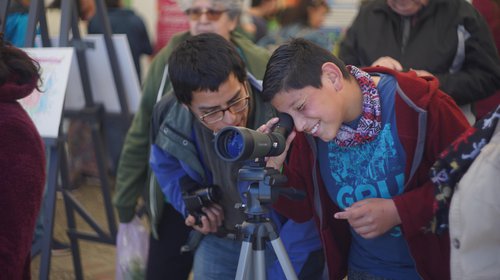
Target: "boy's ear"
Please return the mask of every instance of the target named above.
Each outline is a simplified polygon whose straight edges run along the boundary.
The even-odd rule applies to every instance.
[[[327,62],[322,65],[322,72],[331,82],[336,90],[336,91],[340,91],[343,87],[343,78],[342,73],[338,67],[338,66],[331,62]]]

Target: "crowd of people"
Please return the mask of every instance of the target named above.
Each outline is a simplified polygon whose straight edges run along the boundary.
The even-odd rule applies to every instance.
[[[121,224],[133,222],[143,200],[151,226],[145,279],[188,279],[190,273],[195,279],[235,279],[241,268],[243,240],[241,225],[250,222],[271,222],[290,261],[289,268],[273,243],[259,244],[257,251],[260,271],[243,271],[246,280],[266,275],[270,279],[286,279],[290,272],[302,279],[469,279],[493,279],[500,274],[497,252],[500,248],[497,238],[495,174],[500,170],[498,162],[500,59],[493,35],[498,43],[498,17],[488,21],[479,1],[453,0],[363,0],[357,15],[339,42],[332,42],[322,28],[330,8],[326,0],[302,0],[282,11],[274,0],[255,1],[249,11],[253,24],[239,22],[246,12],[242,0],[186,0],[180,5],[189,20],[189,30],[176,34],[154,57],[143,80],[141,102],[126,135],[116,173],[114,202]],[[287,176],[282,188],[292,187],[306,194],[302,201],[283,196],[272,198],[262,221],[234,206],[247,204],[249,186],[240,182],[238,171],[248,165],[248,161],[227,161],[219,156],[213,145],[218,132],[229,126],[243,127],[263,133],[271,133],[279,120],[278,113],[286,113],[293,119],[294,129],[281,143],[284,153],[256,159],[260,166]],[[39,77],[35,63],[21,55],[31,72],[14,73],[5,52],[22,52],[2,42],[0,46],[0,96],[11,96],[2,89],[17,83],[33,90]],[[130,42],[145,43],[134,51],[138,56],[152,52],[143,23],[132,11],[123,9],[120,1],[108,1],[110,17],[127,15],[140,32],[129,32]],[[32,204],[25,225],[17,230],[32,233],[40,204]],[[16,267],[25,274],[29,246],[25,243]],[[99,22],[90,20],[89,31],[100,33]],[[127,25],[111,24],[115,32],[127,32]],[[499,16],[499,0],[484,0],[489,2]],[[0,261],[4,260],[5,241],[0,239]],[[0,98],[16,110],[15,95],[11,99]],[[22,183],[40,191],[40,181]],[[40,156],[34,161],[43,172],[44,158]],[[221,192],[207,200],[201,192]],[[39,143],[35,133],[30,140],[36,149]],[[271,29],[273,18],[278,18],[278,28]],[[33,130],[32,123],[18,124]],[[43,193],[33,192],[39,202]],[[334,54],[334,45],[338,43],[338,55]],[[29,79],[15,80],[29,74]]]

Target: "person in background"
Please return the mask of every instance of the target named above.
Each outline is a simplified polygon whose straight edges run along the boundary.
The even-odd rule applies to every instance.
[[[278,10],[278,0],[252,0],[251,6],[248,11],[248,12],[252,19],[252,23],[250,27],[245,28],[245,26],[242,26],[243,29],[251,35],[254,42],[258,42],[261,38],[268,34],[269,22],[270,18],[274,16]]]
[[[279,13],[278,17],[281,28],[275,32],[267,35],[257,42],[258,44],[267,48],[273,50],[288,39],[301,37],[311,41],[328,50],[333,51],[333,43],[328,34],[321,30],[326,16],[330,9],[326,1],[322,0],[300,0],[296,6],[289,7]]]
[[[183,216],[173,208],[163,194],[148,166],[150,143],[151,118],[154,105],[165,93],[169,92],[172,88],[168,72],[169,67],[168,62],[172,52],[178,45],[193,36],[205,33],[217,33],[233,44],[244,63],[248,72],[258,79],[262,79],[269,56],[268,51],[255,45],[244,35],[235,29],[238,25],[242,3],[238,0],[194,0],[184,2],[182,7],[189,19],[190,30],[175,35],[163,49],[158,52],[151,64],[143,86],[143,93],[140,106],[134,117],[132,124],[127,134],[118,167],[116,181],[116,190],[113,202],[118,211],[120,223],[129,223],[133,218],[138,207],[141,194],[147,194],[147,208],[152,228],[152,232],[150,240],[147,274],[147,279],[186,279],[191,271],[193,257],[191,253],[180,254],[180,249],[187,241],[191,228],[185,225]],[[301,238],[306,242],[316,242],[314,236]],[[307,254],[303,254],[299,259],[307,258]],[[300,251],[300,246],[290,246]],[[303,226],[315,228],[307,223]],[[289,244],[294,244],[292,238]]]
[[[498,256],[500,245],[498,234],[500,227],[498,200],[499,191],[498,176],[500,170],[500,106],[498,103],[496,108],[461,135],[446,149],[441,153],[438,159],[431,168],[431,177],[435,187],[435,199],[434,216],[431,229],[439,235],[449,231],[451,246],[451,278],[455,280],[462,279],[496,279],[500,273],[500,260]]]
[[[326,16],[329,10],[329,6],[326,2],[319,0],[301,0],[296,5],[288,7],[280,11],[277,15],[278,21],[281,27],[277,30],[258,41],[258,44],[267,48],[273,50],[282,43],[292,38],[303,37],[323,47],[328,50],[331,50],[333,45],[328,36],[320,30],[323,25]]]
[[[439,79],[441,89],[452,97],[468,117],[470,124],[475,121],[471,108],[471,104],[491,95],[500,88],[500,60],[487,25],[481,15],[465,0],[375,0],[366,2],[360,9],[358,14],[340,45],[339,57],[347,64],[359,66],[384,66],[399,71],[415,70],[418,75],[433,75]]]
[[[10,3],[6,24],[6,31],[4,35],[4,40],[17,47],[21,48],[25,46],[25,41],[29,16],[29,7],[30,1],[26,0],[12,0]],[[42,209],[40,209],[39,216],[37,219],[35,227],[35,232],[33,238],[33,250],[39,249],[34,245],[43,237],[43,218],[44,208],[42,203]],[[51,244],[52,254],[56,255],[70,254],[69,245],[55,238],[54,237]]]
[[[83,21],[87,21],[91,19],[94,15],[96,11],[95,0],[76,0],[78,14],[79,18]],[[47,7],[50,9],[60,9],[61,5],[61,0],[53,0]]]
[[[133,11],[131,9],[123,8],[122,0],[105,0],[107,8],[107,14],[110,22],[112,34],[126,34],[130,47],[135,67],[140,81],[141,79],[141,70],[140,59],[142,55],[153,55],[153,50],[146,27],[143,20]],[[94,16],[89,20],[88,27],[88,34],[103,34],[103,25],[98,18]]]
[[[441,151],[470,126],[454,101],[439,89],[438,80],[432,76],[418,77],[415,72],[404,73],[383,67],[359,68],[345,64],[331,53],[304,39],[295,39],[279,47],[270,57],[263,83],[263,98],[270,101],[277,110],[291,115],[297,132],[290,134],[287,143],[293,140],[287,165],[282,166],[285,155],[270,158],[267,163],[269,167],[282,168],[288,179],[288,185],[307,192],[305,201],[293,201],[281,196],[273,206],[277,211],[297,221],[315,220],[319,229],[327,262],[329,279],[343,279],[347,274],[349,279],[449,279],[449,235],[438,236],[425,229],[431,220],[433,208],[433,185],[428,175],[429,170]],[[262,130],[267,131],[277,120],[271,119]]]
[[[36,220],[40,210],[45,183],[45,154],[43,141],[30,117],[17,101],[29,95],[36,89],[40,78],[39,65],[21,50],[4,42],[3,34],[0,33],[0,130],[3,134],[0,138],[0,206],[4,213],[0,217],[0,266],[2,279],[30,279],[31,249]]]
[[[59,38],[60,34],[61,20],[61,0],[54,0],[48,4],[45,11],[46,13],[46,18],[48,27],[49,37],[54,38]],[[78,28],[81,36],[83,37],[87,32],[87,28],[88,20],[93,17],[96,11],[95,0],[76,0],[76,4],[78,16]]]
[[[29,0],[11,0],[8,9],[7,17],[6,21],[5,26],[4,40],[18,47],[24,47],[25,41],[25,37],[27,32],[29,13]]]
[[[472,5],[482,14],[486,21],[491,31],[496,46],[497,52],[500,56],[500,0],[472,0]],[[500,89],[498,89],[493,95],[485,99],[476,102],[475,107],[476,115],[478,119],[482,118],[494,108],[496,104],[500,104]]]

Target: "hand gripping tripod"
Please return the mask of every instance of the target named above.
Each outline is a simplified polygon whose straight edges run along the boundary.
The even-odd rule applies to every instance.
[[[264,215],[269,212],[266,206],[274,201],[280,193],[298,197],[299,194],[295,193],[295,189],[281,188],[277,186],[285,183],[287,178],[276,170],[271,168],[262,167],[263,163],[253,163],[252,165],[246,166],[239,170],[238,179],[238,184],[248,184],[248,190],[245,194],[247,200],[246,205],[241,206],[248,218],[238,227],[243,238],[238,264],[236,276],[236,280],[251,279],[255,279],[262,280],[266,279],[265,258],[265,253],[266,241],[269,240],[273,248],[287,279],[292,280],[298,279],[281,240],[275,229],[276,227],[272,221]]]

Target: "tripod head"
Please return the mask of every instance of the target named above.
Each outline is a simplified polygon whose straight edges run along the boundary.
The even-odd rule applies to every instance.
[[[287,177],[274,168],[266,167],[263,158],[258,158],[254,161],[250,162],[242,167],[239,171],[238,178],[238,185],[240,188],[247,186],[247,192],[245,193],[246,203],[239,208],[243,208],[249,220],[260,221],[264,219],[265,214],[269,212],[268,205],[269,205],[276,201],[279,195],[284,195],[292,199],[303,199],[306,195],[302,192],[300,192],[293,188],[287,188],[283,187],[287,181]]]

